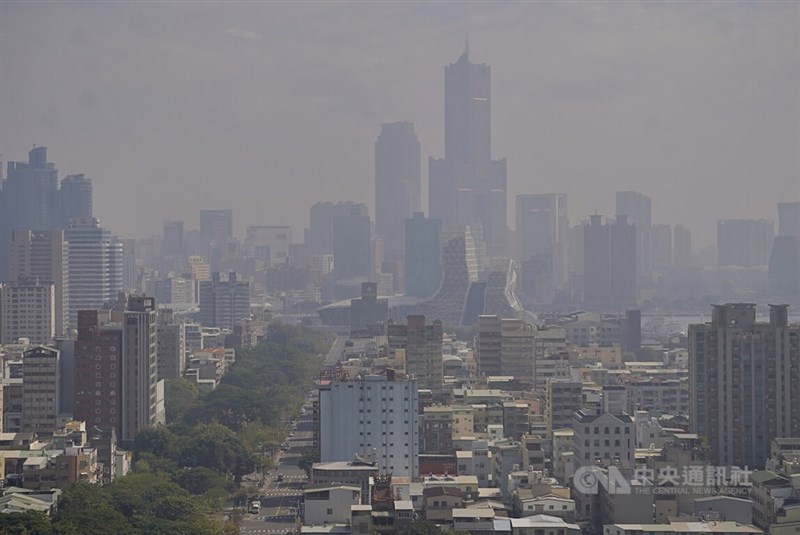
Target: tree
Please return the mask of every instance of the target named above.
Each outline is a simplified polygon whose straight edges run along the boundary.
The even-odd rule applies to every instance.
[[[53,535],[53,529],[49,519],[43,513],[35,512],[26,512],[22,513],[16,513],[0,514],[0,533],[11,535]]]
[[[306,472],[309,477],[310,477],[313,464],[320,461],[320,456],[318,450],[313,448],[307,448],[303,450],[303,451],[298,462],[298,467]]]
[[[177,421],[187,412],[199,404],[199,390],[196,383],[183,378],[178,379],[170,379],[165,381],[165,409],[167,422],[171,423]]]
[[[122,535],[139,535],[139,531],[130,524],[123,514],[112,507],[112,498],[106,487],[87,483],[77,483],[68,487],[62,495],[56,517],[53,525],[55,533],[59,535],[104,535],[111,533]]]

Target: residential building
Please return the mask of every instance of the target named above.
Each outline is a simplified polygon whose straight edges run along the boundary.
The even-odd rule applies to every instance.
[[[652,268],[651,261],[652,206],[652,199],[647,195],[633,191],[617,191],[616,198],[615,215],[624,216],[635,229],[635,252],[637,276],[649,274]]]
[[[250,285],[249,281],[239,280],[237,273],[231,272],[226,275],[214,272],[210,280],[200,280],[199,285],[199,306],[200,310],[199,319],[202,325],[208,327],[217,327],[232,330],[234,325],[250,317]]]
[[[293,241],[291,226],[249,226],[246,230],[244,245],[247,250],[256,258],[266,261],[270,267],[289,264],[291,263],[290,254],[290,247]]]
[[[717,221],[717,266],[736,266],[743,267],[764,266],[768,264],[770,252],[775,234],[774,221],[770,220],[729,219]]]
[[[518,255],[521,263],[537,258],[546,260],[546,264],[549,268],[550,279],[545,282],[552,287],[550,293],[566,283],[568,273],[567,260],[567,239],[569,226],[566,194],[527,194],[516,196],[516,232],[518,239]]]
[[[390,369],[387,377],[367,376],[360,380],[348,381],[332,381],[328,387],[320,389],[320,457],[322,462],[351,460],[356,454],[367,455],[374,454],[380,471],[403,477],[418,477],[419,431],[417,412],[419,405],[416,380],[398,380]]]
[[[0,284],[0,344],[16,343],[20,338],[27,338],[32,344],[46,344],[51,343],[56,334],[55,313],[55,286],[50,282],[42,282],[35,278],[28,279],[22,278],[16,282]]]
[[[442,389],[443,381],[443,331],[441,321],[435,321],[431,324],[426,325],[425,316],[419,315],[407,316],[407,325],[389,323],[388,327],[389,345],[392,350],[405,349],[405,371],[407,376],[416,378],[420,387],[438,391]]]
[[[341,484],[323,484],[319,485],[308,485],[302,490],[303,496],[303,525],[342,524],[349,522],[351,505],[361,505],[361,488],[357,486]]]
[[[23,352],[22,406],[21,423],[21,433],[36,433],[42,437],[51,436],[58,426],[58,409],[60,373],[59,362],[60,352],[55,348],[43,346],[37,346]]]
[[[574,432],[573,441],[573,447],[575,454],[575,467],[598,465],[633,468],[636,435],[632,418],[626,414],[614,414],[607,412],[600,414],[593,414],[582,410],[574,413],[572,428]]]
[[[157,372],[158,380],[176,379],[181,377],[185,368],[186,350],[185,325],[183,321],[176,319],[171,309],[159,309],[158,314],[157,337]]]
[[[36,278],[43,283],[51,282],[54,286],[54,295],[55,333],[59,336],[65,335],[68,331],[69,320],[68,309],[69,284],[68,279],[69,268],[68,263],[68,246],[62,229],[48,231],[16,230],[12,232],[8,254],[10,259],[9,270],[9,281],[16,281],[24,279]]]
[[[673,230],[673,263],[676,268],[687,268],[692,266],[692,261],[691,230],[681,225],[676,225]]]
[[[562,381],[552,381],[547,383],[546,388],[546,410],[550,437],[556,430],[565,429],[571,429],[573,425],[573,415],[582,408],[582,385],[580,382]]]
[[[733,521],[721,522],[690,521],[685,522],[676,522],[657,524],[610,524],[604,526],[603,535],[687,535],[702,534],[725,535],[763,535],[764,531],[753,526],[741,524]]]
[[[477,365],[477,374],[484,376],[500,375],[511,376],[523,381],[532,382],[535,353],[535,342],[536,328],[518,319],[506,318],[500,318],[495,315],[481,315],[478,319],[478,331],[475,356]]]
[[[769,323],[756,321],[756,304],[737,303],[713,306],[711,323],[689,325],[690,430],[707,437],[711,461],[714,465],[761,467],[769,457],[771,441],[777,437],[800,437],[800,354],[800,325],[788,325],[788,307],[784,305],[770,305],[770,319]]]
[[[624,215],[617,216],[615,223],[603,224],[601,216],[592,214],[589,225],[584,225],[584,302],[589,306],[619,309],[635,305],[638,299],[637,276],[637,239],[636,228],[627,221]]]

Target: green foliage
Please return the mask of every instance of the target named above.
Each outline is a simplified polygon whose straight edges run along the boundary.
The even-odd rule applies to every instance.
[[[41,513],[35,512],[27,512],[23,513],[18,513],[0,514],[0,533],[11,535],[52,535],[54,532],[48,517]]]
[[[110,533],[121,535],[137,535],[141,533],[131,525],[122,513],[114,509],[112,504],[113,500],[108,488],[88,483],[76,483],[67,488],[62,495],[56,517],[53,525],[55,533],[59,535],[104,535]]]
[[[170,379],[165,381],[165,404],[166,420],[170,423],[180,420],[185,413],[199,405],[199,390],[196,383],[182,378],[177,379]]]
[[[221,489],[225,492],[228,486],[228,480],[217,472],[208,468],[207,467],[194,467],[186,468],[176,473],[173,479],[176,483],[189,492],[194,495],[200,495],[205,494],[215,489]]]
[[[311,448],[306,448],[302,453],[298,462],[298,467],[306,471],[310,475],[313,464],[320,461],[320,458],[318,450]]]

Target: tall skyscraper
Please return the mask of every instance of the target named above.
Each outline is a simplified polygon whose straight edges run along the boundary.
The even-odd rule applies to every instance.
[[[682,268],[687,268],[691,266],[692,260],[691,231],[687,228],[677,224],[674,228],[673,243],[673,262],[675,267]]]
[[[163,224],[163,236],[162,247],[164,255],[173,256],[183,256],[186,252],[184,241],[184,225],[183,221],[165,221]]]
[[[670,225],[662,224],[652,225],[651,232],[651,265],[653,269],[660,270],[673,266],[673,242],[672,229]]]
[[[106,302],[115,300],[124,287],[124,267],[123,244],[111,236],[109,231],[100,227],[97,218],[81,218],[72,220],[70,227],[63,232],[68,245],[69,315],[70,321],[76,321],[78,310],[100,309]]]
[[[84,174],[69,175],[61,180],[61,188],[59,193],[60,205],[61,228],[68,228],[71,220],[77,218],[91,218],[93,215],[93,204],[92,181],[86,178]]]
[[[371,223],[365,205],[352,203],[349,215],[336,213],[332,219],[332,238],[334,261],[333,276],[338,280],[354,277],[369,277],[371,273],[372,248],[371,235]]]
[[[422,212],[415,212],[412,217],[405,222],[405,295],[419,297],[429,297],[435,294],[441,284],[442,276],[440,239],[442,223],[440,219],[426,218]]]
[[[770,444],[775,437],[800,437],[800,325],[789,325],[787,305],[770,305],[770,323],[756,322],[755,304],[737,304],[713,305],[712,322],[689,326],[690,424],[693,432],[707,437],[711,464],[719,466],[746,466],[750,468],[761,468],[770,456]]]
[[[597,307],[608,307],[620,309],[636,305],[638,297],[636,267],[636,236],[634,226],[628,223],[625,215],[619,215],[614,223],[603,224],[601,215],[591,215],[589,225],[584,225],[584,303]]]
[[[209,209],[200,210],[200,235],[203,249],[206,249],[212,243],[219,245],[226,243],[234,235],[233,226],[233,211],[230,209],[219,209],[217,210]]]
[[[368,216],[368,209],[365,204],[348,201],[342,201],[334,203],[329,201],[316,202],[310,209],[310,224],[305,233],[305,241],[309,254],[333,254],[333,217],[355,215]]]
[[[58,190],[57,171],[54,164],[47,162],[47,147],[36,147],[29,152],[29,162],[8,162],[8,174],[2,185],[2,196],[0,196],[0,280],[7,280],[9,271],[8,262],[8,250],[13,230],[21,229],[46,230],[59,228],[60,222],[58,203]]]
[[[67,334],[69,322],[68,305],[69,288],[68,279],[68,249],[63,230],[38,231],[24,230],[15,230],[12,234],[9,255],[10,259],[9,276],[10,281],[18,281],[24,279],[36,278],[41,282],[52,282],[54,286],[55,328],[56,335],[61,336]]]
[[[627,217],[628,222],[635,227],[636,235],[636,272],[639,277],[648,274],[652,268],[651,263],[651,238],[652,216],[652,201],[649,196],[635,191],[616,192],[616,215],[623,215]]]
[[[445,226],[471,226],[475,234],[482,234],[488,255],[501,256],[507,253],[507,196],[506,159],[491,160],[491,75],[489,65],[471,63],[467,48],[456,62],[445,67],[445,150],[444,159],[429,159],[429,216],[441,219]]]
[[[717,244],[718,266],[735,266],[744,267],[763,266],[768,264],[770,251],[775,232],[774,221],[770,220],[728,219],[729,220],[719,220],[717,224]]]
[[[567,279],[567,241],[569,226],[567,204],[567,196],[563,194],[527,194],[516,196],[516,230],[520,264],[534,259],[545,259],[549,265],[551,277],[550,284],[556,288],[563,286]]]
[[[404,221],[420,210],[421,182],[421,164],[420,143],[414,131],[413,123],[406,122],[384,123],[375,145],[375,218],[376,234],[383,239],[385,258],[401,257],[404,251]]]
[[[784,302],[788,302],[800,306],[800,202],[778,203],[779,223],[778,235],[774,239],[770,255],[768,271],[770,296],[780,299]]]

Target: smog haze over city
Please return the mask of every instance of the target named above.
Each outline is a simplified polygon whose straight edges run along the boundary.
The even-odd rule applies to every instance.
[[[698,246],[712,245],[717,218],[775,218],[775,202],[800,196],[800,65],[800,6],[794,2],[570,2],[361,3],[193,2],[3,2],[0,8],[0,150],[5,160],[22,159],[34,144],[46,145],[62,173],[84,173],[93,180],[98,218],[117,234],[138,238],[158,233],[162,219],[181,219],[195,228],[198,207],[234,208],[237,233],[248,225],[291,224],[297,234],[308,224],[308,207],[318,200],[355,200],[373,205],[373,144],[383,122],[413,121],[425,158],[443,154],[443,66],[457,60],[469,38],[471,60],[492,67],[492,153],[508,159],[508,193],[568,193],[570,222],[576,225],[591,213],[614,215],[613,191],[634,189],[652,196],[654,223],[680,222],[692,229]]]

